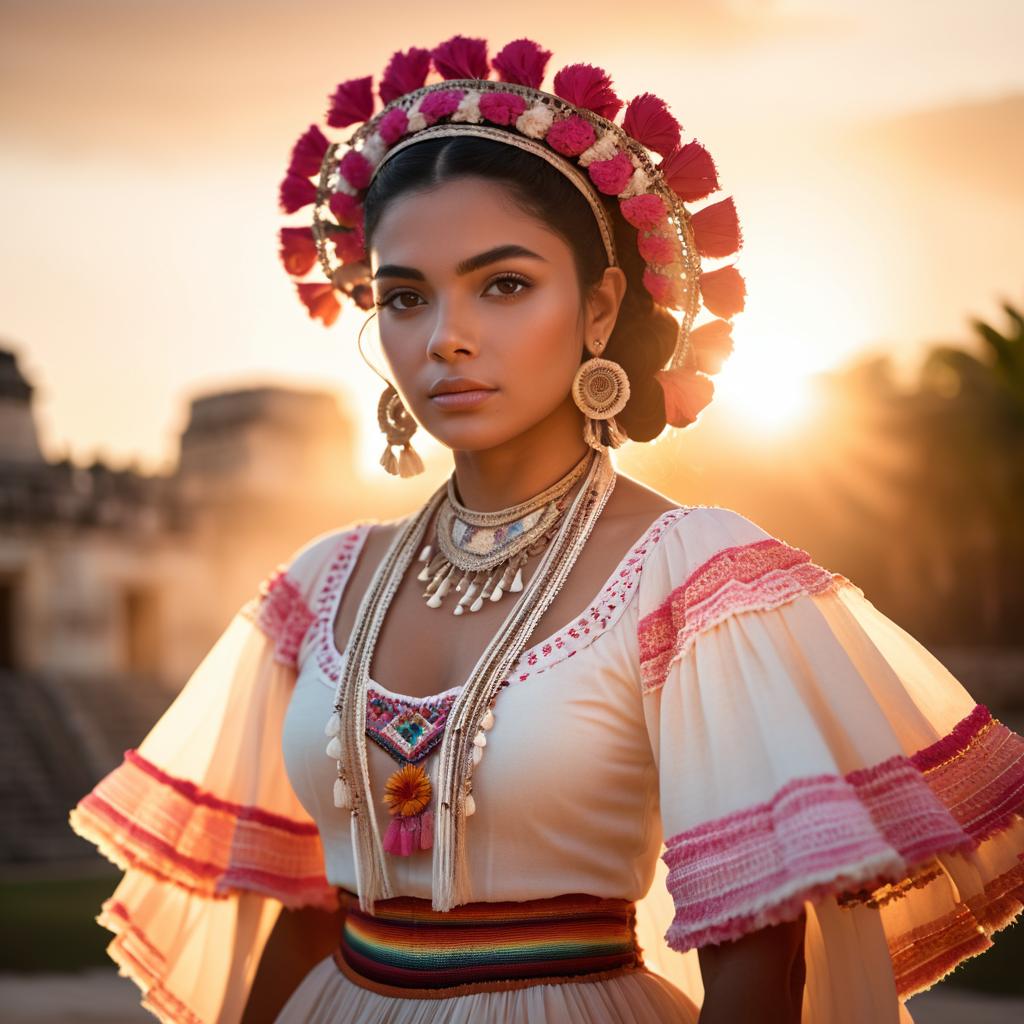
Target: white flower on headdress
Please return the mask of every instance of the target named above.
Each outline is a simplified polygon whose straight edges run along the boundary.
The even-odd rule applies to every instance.
[[[378,132],[373,132],[365,141],[360,151],[370,164],[375,167],[389,147]]]
[[[422,130],[428,126],[425,118],[420,112],[420,107],[423,97],[419,97],[414,102],[411,107],[407,109],[408,123],[407,133],[409,133]]]
[[[333,190],[338,193],[344,193],[353,196],[358,196],[358,190],[348,182],[346,178],[342,174],[338,174],[333,186]]]
[[[646,193],[650,184],[650,179],[643,169],[638,167],[634,172],[624,189],[617,196],[621,199],[628,198]]]
[[[545,137],[554,119],[554,112],[546,105],[538,101],[526,110],[518,117],[515,123],[517,130],[523,134],[533,138],[541,139]]]
[[[456,110],[451,115],[451,121],[459,122],[481,123],[482,117],[479,106],[481,92],[474,90],[467,90]]]
[[[579,155],[578,162],[580,166],[587,167],[591,162],[613,159],[619,151],[615,134],[611,132],[605,132],[597,141]]]

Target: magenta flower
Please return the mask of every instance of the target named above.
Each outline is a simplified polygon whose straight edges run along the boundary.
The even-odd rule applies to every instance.
[[[352,188],[363,189],[368,186],[372,172],[372,167],[369,162],[361,153],[351,150],[338,162],[339,171]]]
[[[457,109],[465,94],[464,90],[457,89],[441,90],[427,94],[422,100],[420,107],[420,111],[428,125],[434,123],[442,117],[450,115]]]
[[[574,114],[567,117],[554,121],[548,130],[545,140],[557,151],[567,156],[576,156],[588,149],[595,141],[596,137],[593,127],[581,116]]]
[[[614,157],[608,160],[594,161],[587,168],[590,178],[601,192],[610,195],[618,195],[626,186],[632,176],[634,168],[628,154],[620,152]]]
[[[408,131],[408,116],[405,110],[400,107],[396,107],[383,115],[377,125],[377,129],[386,144],[390,146]]]
[[[356,198],[346,193],[339,192],[333,194],[329,201],[329,207],[339,224],[344,227],[353,227],[362,222],[363,214],[363,207]]]
[[[526,108],[526,103],[522,96],[506,92],[486,92],[481,95],[479,103],[480,112],[486,119],[496,124],[505,125],[513,124]]]
[[[620,209],[627,222],[641,230],[653,231],[665,224],[667,217],[667,210],[664,200],[656,194],[645,194],[620,200]]]
[[[663,235],[640,233],[637,240],[639,252],[646,263],[653,264],[664,264],[672,262],[678,254],[676,246],[671,239]]]

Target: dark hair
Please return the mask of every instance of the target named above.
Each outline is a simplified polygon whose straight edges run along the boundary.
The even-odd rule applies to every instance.
[[[367,248],[388,202],[406,193],[428,189],[458,177],[478,177],[506,185],[513,203],[563,236],[573,253],[582,298],[601,280],[607,261],[599,227],[588,202],[571,181],[541,158],[522,149],[491,140],[464,136],[424,140],[403,150],[385,163],[371,185],[364,200],[364,222]],[[616,202],[600,196],[614,230],[617,257],[628,283],[613,331],[601,356],[621,364],[630,380],[630,399],[616,419],[633,441],[648,441],[660,435],[666,423],[663,392],[654,374],[666,364],[672,354],[678,329],[677,322],[666,310],[658,306],[642,284],[643,260],[637,248],[636,229],[624,220]]]

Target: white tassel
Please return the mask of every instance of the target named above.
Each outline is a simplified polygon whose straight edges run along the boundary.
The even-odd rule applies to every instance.
[[[341,727],[340,714],[336,711],[330,717],[325,728],[325,735],[329,737],[336,736],[340,733]]]
[[[464,807],[464,811],[465,817],[472,816],[475,812],[476,809],[475,802],[473,795],[471,793],[466,795]]]
[[[429,559],[431,554],[432,548],[431,544],[427,543],[421,551],[418,557],[418,561],[423,562],[427,562]]]
[[[509,591],[514,593],[519,592],[523,589],[522,570],[520,567],[516,572],[513,582]]]
[[[485,730],[489,730],[493,727],[495,719],[491,708],[487,708],[481,722],[481,728]]]
[[[474,737],[473,744],[479,747],[485,747],[487,743],[486,733],[480,729]]]
[[[470,607],[470,611],[473,612],[479,611],[483,604],[483,596],[478,596],[473,602]]]
[[[443,595],[440,591],[435,591],[435,593],[430,596],[426,603],[428,608],[436,608],[441,607]]]
[[[338,760],[342,755],[342,749],[339,736],[335,735],[331,739],[326,749],[327,756]]]
[[[345,779],[339,777],[335,779],[333,793],[334,805],[339,808],[349,808],[352,804],[352,798],[350,790]]]
[[[482,759],[483,753],[483,748],[480,746],[474,743],[472,751],[472,761],[473,765],[478,765]]]

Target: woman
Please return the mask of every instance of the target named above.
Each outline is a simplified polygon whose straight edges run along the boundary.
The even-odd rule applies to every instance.
[[[919,643],[876,610],[855,585],[728,508],[678,505],[614,470],[608,449],[692,422],[710,397],[708,377],[729,350],[727,317],[738,310],[735,275],[699,263],[739,247],[732,207],[691,216],[681,204],[717,189],[710,158],[679,146],[678,125],[655,97],[637,97],[616,129],[618,102],[604,73],[583,64],[561,69],[549,94],[538,90],[549,53],[520,39],[487,61],[484,41],[456,37],[431,50],[395,54],[379,88],[385,109],[374,115],[369,79],[341,83],[328,122],[336,128],[362,121],[345,154],[313,128],[296,145],[282,197],[287,210],[314,204],[314,227],[283,233],[285,266],[301,279],[319,258],[329,284],[298,283],[311,314],[332,323],[339,293],[375,310],[391,381],[380,399],[386,470],[408,476],[422,468],[409,442],[418,423],[454,452],[454,473],[423,507],[395,522],[360,522],[313,538],[243,607],[152,733],[72,811],[72,824],[127,871],[98,919],[116,933],[109,951],[165,1021],[447,1021],[910,1021],[903,1002],[988,946],[1024,903],[1024,740],[992,717]],[[705,309],[724,318],[694,329],[699,283]],[[431,63],[443,81],[424,86]]]

